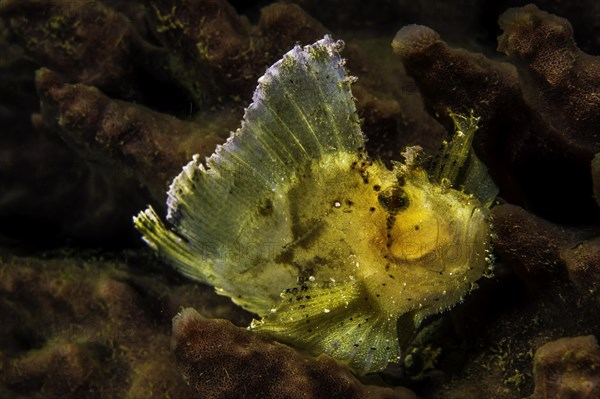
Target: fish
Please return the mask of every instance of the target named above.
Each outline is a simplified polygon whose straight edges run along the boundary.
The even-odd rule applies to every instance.
[[[389,164],[368,155],[351,88],[356,78],[348,75],[341,53],[344,44],[328,35],[309,46],[296,46],[264,72],[238,129],[203,162],[196,154],[171,184],[168,193],[166,222],[150,206],[133,218],[145,241],[179,272],[196,281],[213,286],[218,294],[228,296],[234,303],[257,315],[248,329],[316,355],[326,353],[359,375],[381,371],[391,362],[400,362],[407,343],[426,317],[445,310],[460,302],[490,267],[490,230],[489,209],[497,193],[496,186],[470,146],[479,120],[471,113],[465,115],[450,113],[456,128],[451,140],[443,143],[437,157],[427,163],[419,146],[406,147],[401,160]]]

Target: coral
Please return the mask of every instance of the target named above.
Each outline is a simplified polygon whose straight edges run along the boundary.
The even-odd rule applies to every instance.
[[[3,395],[52,398],[101,397],[175,397],[182,398],[205,397],[236,398],[244,388],[250,397],[279,398],[307,395],[312,392],[314,397],[395,398],[416,398],[409,390],[363,385],[345,368],[326,356],[316,359],[232,325],[229,321],[211,319],[224,316],[238,324],[248,324],[248,315],[238,311],[229,301],[210,292],[208,288],[151,273],[141,267],[148,263],[148,258],[131,255],[126,260],[106,261],[88,256],[86,260],[57,254],[58,258],[39,259],[26,257],[0,256],[0,360],[3,372],[0,378],[0,391]],[[183,383],[169,348],[169,318],[177,312],[184,303],[203,310],[202,316],[190,308],[174,320],[173,343],[178,361],[191,387]],[[227,378],[217,385],[206,373],[202,379],[195,371],[207,367],[219,378]],[[219,347],[233,348],[231,351],[213,350]],[[256,370],[256,378],[249,378],[252,369]]]
[[[493,209],[494,229],[495,236],[494,241],[495,252],[505,261],[515,265],[515,270],[527,280],[539,283],[554,275],[564,272],[564,263],[560,258],[561,250],[566,248],[575,243],[576,235],[574,230],[553,224],[530,213],[518,206],[507,204],[498,206]]]
[[[323,26],[295,5],[274,4],[263,9],[261,20],[254,27],[224,0],[195,0],[182,3],[169,0],[158,0],[143,4],[131,3],[127,5],[93,1],[65,2],[54,0],[38,1],[34,0],[18,1],[9,0],[0,5],[0,12],[15,39],[36,62],[63,75],[70,82],[79,82],[94,86],[111,95],[127,99],[155,103],[163,82],[184,86],[197,105],[210,105],[226,100],[238,101],[240,97],[250,93],[262,68],[292,46],[297,41],[312,42],[325,33]],[[164,48],[153,44],[157,37]],[[177,91],[170,89],[172,95],[178,95]],[[148,76],[155,80],[149,85]]]
[[[267,50],[269,54],[276,57],[288,51],[293,43],[299,43],[308,44],[320,38],[327,33],[326,29],[321,23],[305,12],[302,8],[295,4],[273,3],[261,9],[261,13],[258,26],[262,36],[261,40],[263,46],[268,46]]]
[[[600,237],[596,237],[589,240],[584,241],[562,251],[561,256],[565,263],[570,279],[580,292],[582,296],[589,296],[600,301]]]
[[[548,343],[540,347],[535,353],[533,371],[536,383],[533,398],[538,399],[570,398],[575,399],[586,399],[600,397],[600,349],[596,339],[592,335],[570,338],[563,338]]]
[[[119,90],[123,92],[136,89],[131,84],[135,82],[133,65],[129,61],[139,38],[136,35],[131,23],[125,16],[110,9],[101,2],[92,1],[67,2],[55,0],[40,1],[30,0],[6,0],[0,7],[0,11],[18,42],[35,61],[67,76],[69,80],[76,81],[110,90]],[[115,84],[128,86],[118,88]]]
[[[184,377],[201,397],[216,399],[237,398],[241,396],[248,398],[359,398],[402,399],[417,398],[414,394],[407,389],[399,388],[395,389],[363,385],[345,367],[338,364],[326,355],[316,358],[300,353],[285,345],[273,342],[261,336],[235,326],[226,320],[212,320],[204,318],[193,309],[187,308],[180,312],[173,320],[173,348]],[[224,352],[215,348],[228,348]]]
[[[82,84],[67,84],[55,73],[46,69],[39,69],[36,75],[36,83],[41,99],[41,119],[35,121],[41,125],[55,128],[63,139],[87,159],[96,159],[123,171],[127,171],[149,189],[157,200],[164,198],[169,179],[192,154],[208,156],[223,139],[211,132],[219,129],[209,125],[210,129],[169,116],[155,112],[141,106],[109,99],[96,88]]]
[[[498,206],[493,209],[495,239],[494,246],[496,253],[506,262],[511,264],[518,275],[525,281],[538,287],[545,286],[545,290],[554,290],[552,286],[569,281],[577,288],[583,297],[597,298],[597,293],[600,286],[599,238],[597,229],[568,227],[554,224],[533,215],[522,208],[509,204]]]
[[[401,64],[395,62],[389,50],[389,41],[356,38],[348,43],[344,53],[347,58],[347,66],[352,75],[358,78],[351,91],[356,98],[357,111],[362,121],[361,126],[364,132],[368,132],[369,140],[365,143],[369,153],[380,157],[385,160],[397,159],[398,155],[408,146],[420,145],[428,155],[438,152],[442,140],[447,134],[443,126],[427,113],[423,105],[423,97],[411,78],[406,75]],[[382,60],[378,63],[373,65],[372,60]]]
[[[541,215],[565,222],[579,222],[600,217],[599,209],[591,200],[586,185],[589,180],[589,163],[594,153],[600,150],[597,137],[598,99],[594,94],[599,86],[598,59],[576,49],[568,21],[540,11],[533,6],[509,11],[500,21],[505,33],[500,38],[500,49],[509,53],[516,66],[487,59],[482,55],[448,47],[434,31],[427,27],[411,25],[399,30],[393,42],[394,50],[400,57],[409,75],[415,79],[424,96],[426,104],[437,114],[442,115],[445,108],[458,109],[465,107],[472,108],[481,118],[482,131],[474,144],[478,154],[490,168],[504,198],[512,202],[524,205]],[[561,190],[554,190],[554,183],[561,181]],[[555,40],[547,40],[546,33],[552,33]],[[547,93],[540,97],[534,93]]]
[[[476,298],[484,303],[476,304],[472,302],[463,311],[467,318],[461,317],[460,312],[454,322],[461,325],[466,340],[473,343],[469,353],[468,361],[460,366],[462,374],[457,378],[431,382],[439,386],[429,391],[417,392],[425,397],[451,399],[478,397],[486,397],[502,399],[525,397],[545,386],[554,385],[555,377],[546,373],[536,375],[534,355],[543,345],[551,341],[579,334],[593,334],[600,326],[597,316],[599,309],[592,302],[580,299],[576,291],[563,287],[541,296],[531,296],[518,281],[509,278],[505,275],[497,277],[502,283],[501,289],[489,291],[485,297]],[[510,288],[510,294],[502,292]],[[578,365],[573,361],[574,369]],[[488,326],[481,328],[482,323]]]
[[[216,94],[216,86],[224,85],[228,87],[227,92],[234,92],[250,80],[254,73],[250,62],[252,55],[248,23],[239,17],[231,5],[224,0],[188,1],[183,3],[170,0],[159,0],[150,2],[153,29],[157,34],[164,47],[168,49],[173,58],[170,67],[192,94],[197,103],[201,104],[211,100]]]
[[[207,303],[212,303],[211,309],[203,312],[208,317],[226,317],[244,324],[248,320],[225,301],[196,285],[149,275],[147,270],[131,270],[136,258],[128,258],[128,267],[121,261],[109,261],[63,257],[43,259],[0,256],[0,360],[3,372],[0,377],[0,392],[10,397],[20,395],[49,398],[68,397],[171,397],[189,398],[196,397],[181,380],[169,350],[169,318],[184,304],[194,304],[200,309]],[[148,259],[138,258],[138,262],[146,263]]]
[[[152,26],[163,46],[169,50],[171,57],[170,68],[192,95],[197,104],[204,105],[226,100],[238,101],[250,95],[257,79],[265,66],[273,62],[282,53],[282,49],[289,49],[299,40],[306,40],[305,45],[317,39],[325,32],[323,26],[295,5],[274,4],[262,10],[260,21],[255,28],[244,18],[239,16],[231,5],[226,0],[193,0],[182,3],[174,0],[154,0],[149,4],[153,11]]]
[[[561,17],[569,21],[575,28],[575,39],[581,49],[586,52],[592,54],[597,54],[600,50],[600,38],[593,32],[597,32],[600,27],[600,22],[597,17],[600,12],[600,4],[592,0],[586,0],[567,4],[554,0],[541,0],[534,2],[540,9]],[[511,4],[506,4],[503,9],[498,8],[498,15],[507,7],[518,6],[517,2],[510,2]]]
[[[521,8],[510,9],[500,16],[499,23],[504,32],[498,39],[498,50],[507,54],[518,70],[519,82],[524,98],[528,105],[535,109],[544,122],[547,129],[546,140],[552,147],[561,148],[566,157],[589,160],[600,150],[600,139],[596,128],[600,123],[600,98],[597,94],[600,90],[600,58],[589,55],[578,49],[573,38],[573,29],[568,21],[540,10],[534,4]]]
[[[516,73],[513,66],[488,59],[481,54],[474,54],[462,49],[450,49],[436,32],[427,27],[418,25],[408,25],[399,30],[392,42],[394,53],[398,55],[408,72],[416,81],[428,105],[439,115],[445,115],[447,107],[456,110],[471,109],[485,121],[484,129],[498,129],[502,128],[491,124],[499,121],[500,115],[507,112],[522,113],[522,104]],[[435,58],[438,62],[431,62]]]

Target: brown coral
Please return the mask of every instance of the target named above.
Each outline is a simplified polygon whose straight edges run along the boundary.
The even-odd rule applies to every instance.
[[[79,258],[45,259],[0,256],[0,362],[2,369],[0,377],[0,389],[3,397],[22,395],[34,398],[121,397],[167,397],[191,398],[195,396],[181,380],[169,350],[169,330],[164,328],[181,305],[194,303],[199,307],[206,303],[213,303],[212,309],[205,313],[208,317],[226,316],[245,324],[247,319],[225,300],[219,298],[208,289],[189,283],[182,284],[156,276],[149,276],[147,270],[136,274],[122,263]],[[129,258],[129,264],[135,263],[135,258]]]
[[[46,69],[40,69],[36,75],[36,84],[41,97],[43,124],[55,128],[66,142],[72,145],[85,158],[109,163],[122,170],[127,170],[152,192],[157,201],[162,201],[169,182],[181,167],[196,153],[204,157],[209,156],[214,150],[215,146],[225,140],[205,128],[178,119],[174,117],[158,113],[137,105],[109,99],[96,88],[80,84],[67,84],[55,73]]]
[[[287,346],[270,341],[263,337],[232,325],[229,321],[205,319],[192,308],[182,310],[173,320],[173,348],[185,378],[198,394],[205,398],[217,399],[252,398],[361,398],[402,399],[417,398],[410,391],[400,388],[396,390],[378,387],[362,385],[346,368],[324,354],[316,359],[299,353]]]
[[[590,180],[589,163],[594,153],[600,150],[597,130],[600,100],[594,95],[600,84],[597,58],[584,54],[575,47],[570,26],[566,20],[541,12],[532,6],[510,11],[501,18],[501,25],[506,31],[500,39],[500,49],[507,52],[516,64],[516,69],[509,64],[497,62],[461,49],[450,49],[431,28],[420,26],[409,26],[400,30],[393,42],[395,52],[400,56],[407,71],[416,81],[433,111],[443,117],[448,106],[453,110],[469,108],[482,117],[481,131],[476,139],[476,150],[489,167],[506,200],[523,205],[541,215],[562,222],[581,222],[600,217],[599,209],[591,200],[586,186]],[[551,35],[554,40],[547,40],[547,34]],[[558,181],[561,189],[554,190]]]
[[[257,26],[253,26],[244,18],[238,15],[234,8],[225,0],[191,0],[183,3],[173,0],[154,0],[150,4],[152,12],[151,24],[162,44],[171,54],[170,68],[192,95],[197,104],[205,107],[221,102],[237,102],[243,98],[249,98],[255,86],[256,79],[263,74],[265,68],[281,56],[281,48],[290,49],[299,39],[304,45],[321,38],[325,31],[322,25],[304,13],[302,9],[294,5],[271,5],[262,11],[261,18]]]
[[[598,233],[597,229],[567,227],[551,223],[536,216],[517,206],[506,204],[493,208],[494,226],[494,244],[495,250],[502,260],[510,264],[521,278],[538,289],[541,285],[547,290],[555,291],[557,285],[563,284],[568,281],[575,286],[583,297],[596,298],[600,283],[600,247],[600,239],[595,237]]]
[[[16,39],[37,62],[61,73],[73,80],[121,92],[134,89],[133,86],[117,88],[114,83],[121,85],[135,82],[133,65],[129,61],[133,48],[138,40],[129,20],[123,15],[115,12],[100,2],[92,1],[67,2],[55,0],[42,1],[26,0],[8,0],[1,3],[0,12],[7,21]]]
[[[508,55],[510,60],[517,66],[520,84],[526,101],[538,111],[548,126],[548,138],[553,138],[564,151],[572,152],[573,156],[584,157],[589,162],[594,154],[600,150],[600,134],[597,128],[600,123],[600,96],[596,93],[600,92],[600,58],[586,54],[578,49],[573,38],[573,29],[568,21],[540,10],[533,4],[520,8],[510,9],[500,16],[499,23],[504,32],[499,38],[498,49]]]
[[[600,397],[600,348],[593,335],[570,338],[562,338],[548,343],[539,348],[535,353],[533,370],[536,383],[533,399],[561,399],[565,398],[576,399],[590,399]]]
[[[530,213],[518,206],[506,204],[493,208],[495,238],[494,243],[495,252],[506,262],[510,262],[525,280],[539,283],[552,277],[565,272],[564,265],[560,258],[561,251],[574,243],[577,236],[574,230],[553,224]]]
[[[193,0],[182,3],[171,0],[155,0],[150,3],[153,28],[164,46],[168,49],[173,57],[170,67],[174,73],[192,94],[198,104],[203,104],[219,94],[217,88],[224,85],[228,87],[227,93],[236,88],[248,85],[254,73],[248,60],[252,57],[249,34],[250,28],[247,23],[240,18],[230,4],[223,0]]]
[[[578,243],[572,247],[566,249],[561,252],[561,257],[565,262],[569,278],[581,293],[582,296],[589,296],[600,301],[600,236],[595,238]]]

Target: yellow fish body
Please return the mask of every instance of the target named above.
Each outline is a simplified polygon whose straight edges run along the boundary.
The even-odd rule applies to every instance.
[[[495,194],[495,187],[469,147],[478,119],[452,114],[457,128],[453,141],[445,146],[438,161],[427,172],[418,161],[418,149],[408,148],[405,163],[395,163],[391,170],[380,161],[371,160],[364,150],[364,142],[350,88],[352,79],[347,76],[339,52],[343,44],[328,37],[303,48],[296,46],[261,77],[251,105],[247,108],[242,125],[204,164],[196,156],[172,182],[168,196],[168,228],[150,207],[133,219],[147,242],[190,278],[215,286],[217,292],[230,297],[236,303],[261,317],[252,323],[251,328],[316,354],[326,353],[347,364],[358,374],[383,370],[389,361],[399,361],[403,342],[426,316],[447,309],[461,300],[488,267],[489,226],[487,208]],[[454,189],[460,174],[464,190]],[[397,331],[398,324],[408,331]]]

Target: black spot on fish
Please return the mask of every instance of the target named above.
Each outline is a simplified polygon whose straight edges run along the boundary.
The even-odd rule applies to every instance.
[[[261,216],[269,216],[273,214],[273,204],[271,200],[272,199],[267,198],[260,202],[259,205],[258,211]]]

